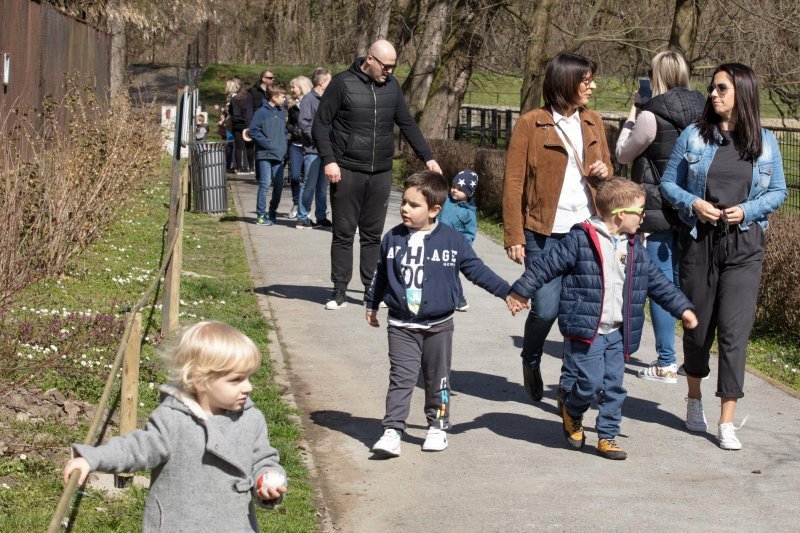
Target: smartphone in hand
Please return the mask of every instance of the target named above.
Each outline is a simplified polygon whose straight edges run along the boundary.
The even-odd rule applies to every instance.
[[[640,99],[650,99],[652,96],[651,80],[647,77],[638,77],[638,91]]]

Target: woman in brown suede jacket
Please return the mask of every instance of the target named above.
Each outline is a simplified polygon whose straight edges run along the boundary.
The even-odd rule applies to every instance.
[[[527,268],[540,256],[556,245],[574,225],[587,219],[595,212],[593,201],[596,183],[610,177],[611,161],[601,117],[586,108],[595,85],[593,80],[596,64],[583,56],[572,54],[559,54],[547,65],[543,83],[544,106],[523,115],[517,121],[508,148],[504,180],[503,204],[504,244],[509,258]],[[544,342],[557,316],[561,289],[561,277],[546,284],[536,292],[526,322],[521,356],[525,389],[532,401],[539,401],[544,396],[540,364]],[[565,359],[559,389],[569,389],[576,378]]]

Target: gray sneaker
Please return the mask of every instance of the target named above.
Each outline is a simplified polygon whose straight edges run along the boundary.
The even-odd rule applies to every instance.
[[[705,432],[707,429],[707,422],[704,413],[701,399],[687,398],[686,397],[687,407],[687,411],[685,423],[688,430],[698,432]]]

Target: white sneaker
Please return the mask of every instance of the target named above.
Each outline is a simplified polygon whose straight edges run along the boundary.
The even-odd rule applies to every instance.
[[[392,457],[396,457],[400,456],[401,450],[401,435],[399,431],[391,428],[387,428],[380,439],[376,442],[371,451],[374,453]]]
[[[447,448],[448,444],[446,432],[442,429],[431,426],[428,430],[427,435],[422,447],[422,451],[442,451]]]
[[[297,206],[293,206],[290,211],[287,215],[287,218],[292,219],[296,219],[298,214],[298,208]]]
[[[702,399],[686,398],[687,406],[687,411],[685,425],[689,431],[703,432],[707,430],[707,422],[703,412]]]
[[[719,445],[721,449],[730,450],[740,450],[742,447],[742,443],[736,435],[736,431],[737,429],[732,422],[729,422],[718,425],[718,435]]]
[[[641,379],[671,384],[677,383],[677,365],[673,363],[673,364],[666,366],[659,366],[657,360],[647,367],[638,371],[638,377]]]
[[[677,375],[684,376],[686,376],[684,365],[683,364],[679,366],[677,370]],[[708,374],[707,376],[703,377],[702,380],[708,380],[709,378]]]

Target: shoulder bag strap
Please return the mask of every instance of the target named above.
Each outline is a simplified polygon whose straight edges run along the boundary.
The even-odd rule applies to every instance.
[[[558,129],[562,134],[566,142],[569,146],[573,153],[576,163],[579,168],[581,172],[582,176],[586,177],[587,175],[584,167],[583,160],[579,155],[577,151],[565,130],[563,129],[553,117],[553,122]]]

